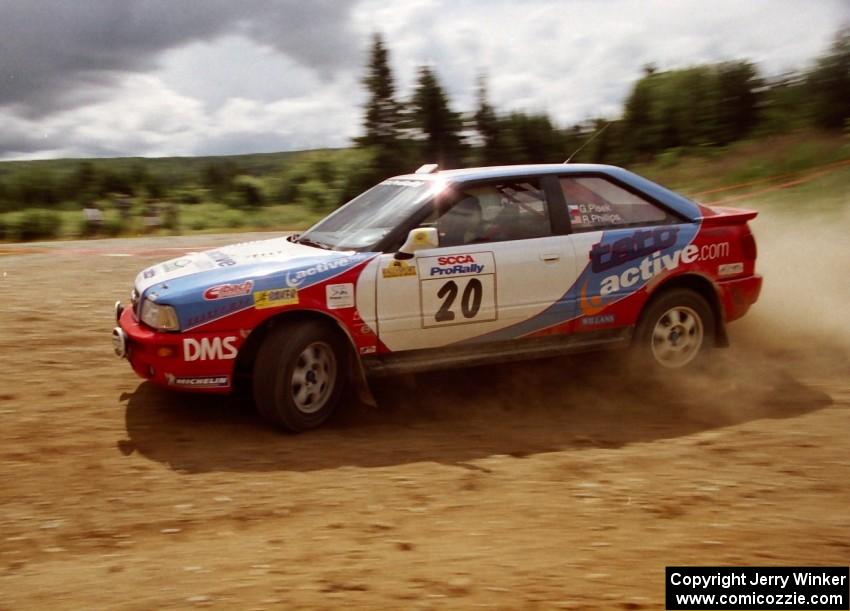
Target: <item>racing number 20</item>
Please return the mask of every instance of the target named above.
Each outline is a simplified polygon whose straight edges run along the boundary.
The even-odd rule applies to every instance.
[[[483,293],[482,282],[476,278],[471,278],[462,292],[460,303],[462,316],[468,319],[474,318],[480,309]],[[449,280],[437,291],[437,298],[443,300],[439,308],[434,317],[436,322],[446,322],[454,320],[456,316],[454,311],[451,309],[459,291],[457,283],[453,280]]]

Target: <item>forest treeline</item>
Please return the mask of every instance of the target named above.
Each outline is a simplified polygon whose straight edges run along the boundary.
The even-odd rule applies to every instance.
[[[297,205],[316,214],[327,212],[387,176],[413,171],[423,163],[436,162],[443,168],[478,165],[561,162],[577,151],[572,161],[627,165],[663,157],[673,159],[685,153],[716,150],[738,141],[803,129],[850,130],[850,28],[837,32],[830,47],[804,70],[778,75],[763,75],[757,65],[745,60],[667,70],[645,65],[625,100],[620,117],[601,116],[570,126],[559,126],[544,112],[501,111],[490,102],[487,79],[499,78],[498,73],[478,78],[476,109],[465,114],[455,109],[435,66],[419,66],[414,90],[407,98],[398,91],[391,68],[390,51],[380,35],[373,36],[362,83],[367,92],[362,134],[349,148],[291,153],[204,158],[143,159],[139,158],[7,162],[0,164],[0,227],[0,239],[48,237],[57,225],[44,215],[51,210],[77,210],[96,201],[107,207],[119,197],[140,210],[152,201],[167,201],[184,207],[211,203],[240,211],[255,211],[267,206]],[[38,228],[16,236],[14,224],[28,216],[30,224],[44,224],[44,237]]]

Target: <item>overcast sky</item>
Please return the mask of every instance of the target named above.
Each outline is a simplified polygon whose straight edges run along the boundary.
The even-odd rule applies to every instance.
[[[619,115],[624,99],[643,66],[651,62],[662,69],[733,59],[753,60],[765,75],[804,68],[827,47],[837,29],[850,23],[850,0],[237,0],[0,0],[0,159],[106,156],[156,156],[252,153],[347,145],[360,131],[364,93],[361,83],[372,32],[384,34],[400,94],[409,95],[418,65],[434,65],[457,110],[473,109],[477,74],[488,75],[492,101],[499,110],[545,111],[563,126],[599,115]]]

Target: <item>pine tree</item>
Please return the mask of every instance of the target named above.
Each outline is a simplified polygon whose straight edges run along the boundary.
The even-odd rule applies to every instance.
[[[363,83],[367,89],[369,97],[365,110],[364,123],[364,136],[357,139],[358,144],[372,148],[374,152],[374,170],[372,178],[376,180],[411,170],[408,163],[405,144],[402,138],[402,115],[400,106],[395,97],[395,87],[389,63],[389,53],[380,34],[374,34],[367,71]]]
[[[460,115],[450,109],[447,96],[433,71],[426,65],[419,69],[418,81],[411,102],[411,110],[413,123],[421,132],[425,138],[423,146],[423,157],[430,162],[436,162],[443,168],[457,167],[461,164],[464,150],[463,140],[461,135],[462,123]]]
[[[482,74],[478,79],[477,102],[477,109],[474,115],[475,128],[482,139],[482,145],[478,155],[482,165],[502,164],[508,161],[504,143],[504,139],[499,119],[492,105],[489,103],[486,79]]]
[[[816,125],[829,129],[842,128],[850,118],[850,28],[844,28],[837,33],[829,51],[818,59],[815,68],[809,72],[806,83],[808,87],[812,105],[813,117]]]

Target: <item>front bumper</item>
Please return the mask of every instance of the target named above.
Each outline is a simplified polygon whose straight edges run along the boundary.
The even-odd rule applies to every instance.
[[[187,362],[184,358],[184,341],[206,336],[202,334],[180,333],[161,333],[153,330],[137,321],[131,308],[122,308],[116,303],[116,316],[118,324],[112,332],[113,348],[116,356],[126,358],[137,375],[156,384],[177,390],[187,390],[195,392],[228,393],[232,387],[234,359],[198,360]]]

